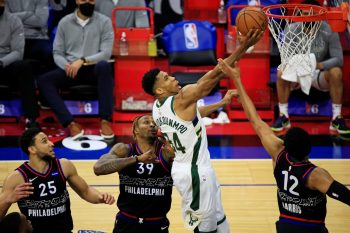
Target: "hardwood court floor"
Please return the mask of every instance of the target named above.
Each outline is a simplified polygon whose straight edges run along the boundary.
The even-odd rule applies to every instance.
[[[271,160],[235,160],[214,160],[213,163],[219,180],[222,185],[222,198],[225,211],[231,226],[231,232],[242,233],[268,233],[275,232],[275,222],[278,217],[278,209],[276,197],[276,189],[275,182],[273,178]],[[104,205],[92,205],[78,198],[77,194],[69,188],[72,203],[71,204],[72,213],[74,221],[74,232],[84,229],[87,230],[97,230],[112,233],[114,219],[117,209],[115,205],[110,206]],[[328,212],[326,220],[327,227],[331,233],[348,233],[350,228],[350,207],[328,197]],[[102,191],[109,192],[117,196],[119,192],[117,187],[118,179],[117,175],[102,176],[98,177],[93,174],[92,167],[95,161],[90,160],[88,161],[74,161],[78,169],[79,174],[91,185]],[[325,168],[340,182],[349,185],[350,181],[350,160],[315,160],[312,161],[318,165]],[[168,216],[171,222],[170,229],[170,233],[178,233],[187,232],[183,226],[180,204],[180,197],[174,187],[172,208]],[[5,177],[11,171],[22,162],[0,162],[0,184],[2,184]],[[9,211],[18,211],[17,206],[13,205]]]

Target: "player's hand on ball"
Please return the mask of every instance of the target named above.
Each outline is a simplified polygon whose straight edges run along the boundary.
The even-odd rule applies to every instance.
[[[237,37],[241,45],[246,47],[245,48],[247,49],[252,46],[254,45],[260,40],[264,33],[265,32],[258,29],[250,29],[248,33],[245,35],[238,35]]]

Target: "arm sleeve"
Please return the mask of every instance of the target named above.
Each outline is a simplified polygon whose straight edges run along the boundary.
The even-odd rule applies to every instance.
[[[12,21],[11,24],[11,52],[5,56],[1,58],[2,64],[3,62],[3,67],[5,67],[9,65],[15,61],[21,60],[23,59],[24,47],[25,43],[24,32],[23,26],[20,20],[16,17],[14,18],[17,20]]]
[[[54,60],[57,66],[64,70],[65,70],[65,66],[68,62],[66,58],[65,57],[64,35],[64,24],[59,23],[53,46],[53,54]]]
[[[327,192],[327,195],[332,198],[340,201],[348,205],[350,205],[350,191],[347,187],[340,183],[334,180]]]
[[[333,32],[330,37],[329,40],[329,54],[330,58],[326,60],[321,62],[324,66],[324,69],[327,70],[333,67],[342,67],[343,65],[343,52],[340,41],[339,36],[337,32]]]
[[[93,55],[86,57],[86,60],[94,62],[97,62],[103,60],[107,60],[111,57],[112,53],[113,46],[114,34],[111,21],[112,20],[108,19],[102,24],[103,26],[101,33],[101,39],[100,48],[99,52]]]

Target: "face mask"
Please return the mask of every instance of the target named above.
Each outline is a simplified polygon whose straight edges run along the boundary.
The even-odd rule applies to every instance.
[[[4,11],[4,6],[0,6],[0,16],[2,16]]]
[[[87,17],[91,17],[94,11],[94,6],[96,5],[88,3],[83,3],[85,4],[80,4],[79,7],[80,12],[85,16]]]

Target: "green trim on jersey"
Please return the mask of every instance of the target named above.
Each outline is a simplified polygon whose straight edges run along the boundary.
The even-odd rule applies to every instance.
[[[192,184],[192,199],[191,206],[190,204],[191,209],[195,211],[199,209],[200,197],[200,182],[198,170],[198,167],[196,163],[198,159],[199,151],[201,143],[201,137],[199,137],[197,142],[194,147],[193,156],[191,164],[191,168]]]
[[[161,101],[162,100],[157,99],[156,103],[156,107],[160,108],[166,101],[170,96],[166,98]]]
[[[175,116],[176,114],[175,115],[174,104],[174,96],[171,101],[171,106],[170,104],[171,108],[171,110]]]

